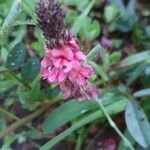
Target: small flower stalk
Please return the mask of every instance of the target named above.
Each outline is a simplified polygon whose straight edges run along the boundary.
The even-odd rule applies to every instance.
[[[63,94],[65,99],[73,97],[77,98],[79,100],[83,100],[91,98],[95,98],[96,100],[97,94],[97,89],[93,86],[92,86],[88,83],[88,79],[94,74],[94,70],[91,66],[84,63],[86,58],[85,54],[81,51],[79,46],[69,30],[65,29],[65,27],[63,21],[63,17],[59,4],[55,2],[52,0],[40,0],[38,4],[37,12],[37,16],[39,20],[39,24],[38,25],[41,29],[45,38],[45,54],[41,62],[41,66],[40,75],[43,79],[47,80],[48,83],[53,84],[58,84]]]

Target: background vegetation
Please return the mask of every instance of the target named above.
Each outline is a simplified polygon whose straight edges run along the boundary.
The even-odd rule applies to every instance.
[[[150,115],[150,27],[150,7],[149,9],[150,2],[147,0],[112,0],[108,1],[104,0],[60,0],[61,6],[63,10],[66,25],[73,33],[77,38],[83,51],[87,54],[87,62],[93,66],[96,74],[90,79],[97,87],[100,94],[98,103],[92,100],[90,101],[79,102],[74,99],[64,101],[58,87],[57,86],[49,85],[40,79],[39,75],[40,65],[40,60],[43,55],[43,37],[40,29],[36,26],[37,22],[35,11],[37,0],[0,0],[0,81],[0,148],[3,150],[16,149],[39,149],[44,150],[52,148],[55,149],[76,149],[74,150],[89,149],[95,150],[101,148],[107,150],[146,149],[150,149],[150,127],[149,123]]]

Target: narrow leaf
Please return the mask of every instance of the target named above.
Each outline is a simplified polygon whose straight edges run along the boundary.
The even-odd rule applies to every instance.
[[[21,1],[22,0],[15,0],[12,5],[12,6],[9,11],[7,16],[2,25],[0,32],[0,37],[3,38],[5,38],[2,36],[6,36],[14,22],[16,18],[19,13],[19,9]]]
[[[0,81],[0,92],[2,92],[12,87],[16,84],[16,81],[14,80],[9,80],[5,81]]]
[[[137,2],[136,0],[130,0],[128,3],[127,7],[127,11],[129,15],[135,15],[136,6]]]
[[[126,13],[126,10],[123,0],[110,0],[112,4],[116,4],[114,5],[118,6],[119,10],[120,10],[120,14],[123,15]]]
[[[117,67],[121,68],[125,67],[138,63],[142,62],[142,61],[150,59],[150,50],[146,50],[148,51],[141,52],[137,54],[135,54],[126,58],[120,62],[119,66]]]
[[[150,88],[148,89],[143,89],[138,91],[133,94],[133,96],[137,97],[150,96]]]
[[[67,102],[59,107],[50,114],[46,119],[43,124],[43,129],[45,133],[50,133],[60,126],[73,119],[85,112],[90,110],[96,108],[97,106],[96,102],[92,101],[79,102],[75,100],[70,100],[72,101]]]
[[[128,102],[125,112],[125,117],[126,123],[128,130],[132,136],[135,140],[136,141],[142,146],[145,148],[148,148],[146,147],[150,146],[150,126],[147,118],[144,112],[141,107],[140,107],[136,101],[132,100],[133,101],[128,101]]]

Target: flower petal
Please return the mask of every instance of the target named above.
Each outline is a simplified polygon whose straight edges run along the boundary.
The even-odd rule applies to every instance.
[[[93,73],[93,68],[90,66],[84,66],[81,70],[80,72],[83,76],[88,77],[90,77]]]
[[[72,69],[72,63],[67,61],[68,60],[64,60],[63,63],[63,70],[66,74],[67,73]]]
[[[63,51],[64,52],[63,55],[66,59],[71,60],[73,59],[74,55],[73,51],[71,50],[73,49],[69,49],[71,48],[67,46],[67,47],[64,48]]]
[[[56,70],[50,70],[48,74],[48,82],[51,83],[55,83],[57,80],[58,71]]]
[[[46,68],[41,68],[40,72],[40,76],[44,78],[42,79],[46,79],[48,75],[48,69]]]
[[[61,70],[60,69],[58,76],[58,82],[60,83],[64,81],[66,77],[66,74]]]
[[[79,60],[83,60],[83,62],[86,58],[85,54],[83,52],[79,51],[78,50],[75,54],[76,58]]]
[[[61,68],[62,66],[62,59],[60,58],[59,59],[55,59],[54,58],[53,63],[56,68]]]
[[[81,86],[85,86],[86,84],[86,79],[84,78],[85,77],[79,74],[76,79],[76,83]]]

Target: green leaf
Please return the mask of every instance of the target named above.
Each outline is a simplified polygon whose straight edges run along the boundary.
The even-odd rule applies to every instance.
[[[54,145],[76,130],[81,127],[91,122],[92,122],[97,119],[100,118],[104,117],[104,115],[102,111],[100,110],[93,112],[87,115],[75,123],[69,128],[64,131],[60,134],[56,136],[51,140],[45,144],[39,149],[42,150],[47,150],[51,149]],[[115,114],[124,110],[126,103],[127,102],[126,99],[122,99],[124,100],[116,101],[118,102],[114,103],[113,104],[106,107],[105,106],[106,111],[110,114]]]
[[[33,79],[38,75],[40,68],[40,63],[39,59],[35,56],[30,58],[29,58],[26,63],[25,63],[21,72],[21,76],[23,80],[28,81]]]
[[[62,0],[62,4],[63,3],[67,5],[76,6],[77,10],[82,11],[85,9],[89,2],[89,0],[81,0],[83,1],[75,0]]]
[[[126,14],[126,15],[123,16],[116,21],[116,25],[118,30],[122,32],[129,32],[133,27],[137,19],[136,16],[130,16]]]
[[[131,0],[128,2],[127,9],[127,13],[130,15],[135,15],[136,8],[137,2],[137,0]]]
[[[37,100],[43,99],[44,96],[40,89],[40,82],[36,82],[35,84],[33,83],[31,84],[34,84],[31,90],[30,91],[30,98],[32,101]]]
[[[143,74],[145,67],[146,69],[147,64],[140,64],[140,65],[136,67],[133,71],[129,72],[127,80],[127,86],[129,86],[132,82],[133,84],[133,80],[134,81],[138,78]]]
[[[43,89],[43,91],[45,95],[46,98],[52,100],[52,99],[55,100],[63,98],[62,97],[61,93],[60,92],[59,86],[53,86],[55,87],[48,86],[47,88]]]
[[[138,91],[133,94],[133,96],[137,97],[150,96],[150,88],[148,89],[143,89]]]
[[[72,25],[77,17],[77,11],[73,10],[69,11],[66,15],[65,20],[68,24]]]
[[[72,29],[71,29],[74,35],[77,35],[79,31],[83,26],[85,20],[87,16],[94,4],[96,0],[92,0],[87,7],[82,13],[82,14],[78,16],[72,27]]]
[[[141,52],[133,55],[126,58],[120,62],[119,67],[120,68],[126,67],[137,63],[141,63],[143,61],[149,60],[150,58],[150,50],[146,50],[148,51]]]
[[[123,15],[126,13],[126,10],[123,0],[110,0],[112,4],[116,5],[119,9],[120,10],[120,14]]]
[[[107,23],[110,23],[114,18],[115,20],[115,18],[118,14],[119,13],[118,8],[116,5],[108,5],[110,6],[106,6],[104,10],[104,17]]]
[[[62,0],[62,3],[68,5],[74,5],[72,6],[76,5],[76,0],[72,1],[73,0]]]
[[[111,43],[111,47],[119,49],[117,48],[120,48],[123,43],[122,39],[113,38]]]
[[[91,101],[79,102],[75,100],[70,100],[72,101],[67,102],[56,109],[46,118],[44,122],[42,127],[44,131],[46,134],[50,133],[62,125],[70,121],[78,116],[83,114],[83,113],[88,111],[97,107],[96,103],[93,101]]]
[[[135,100],[131,100],[133,101],[128,101],[128,102],[125,112],[125,117],[126,123],[128,130],[132,136],[135,140],[136,141],[142,146],[145,148],[148,148],[146,147],[150,146],[150,126],[147,118],[143,110],[142,109]]]
[[[3,47],[1,50],[1,55],[4,62],[8,61],[7,60],[8,53],[7,49]]]
[[[44,42],[44,38],[41,31],[37,29],[35,29],[34,32],[34,36],[36,39],[36,41],[34,42],[32,42],[31,46],[37,54],[38,55],[43,56],[44,54],[44,48],[43,50],[44,45],[43,40]]]
[[[145,71],[145,75],[149,76],[150,74],[150,65],[146,67],[144,73]]]
[[[15,70],[19,68],[23,65],[25,59],[26,53],[26,49],[24,47],[23,43],[19,43],[15,45],[15,46],[10,52],[7,58],[7,62],[6,64],[9,69]]]
[[[10,145],[18,138],[18,135],[13,135],[11,136],[7,136],[5,137],[3,146],[1,148],[2,150],[6,150],[11,149]]]
[[[12,87],[16,84],[16,81],[14,80],[9,80],[5,81],[0,81],[0,92],[2,92]]]
[[[119,52],[114,52],[109,56],[110,62],[111,65],[116,63],[117,62],[121,59],[121,53]]]
[[[92,61],[88,61],[89,65],[90,63],[96,71],[102,78],[104,81],[108,81],[109,80],[106,73],[104,72],[103,68],[102,68],[94,62]]]
[[[8,33],[11,27],[16,19],[18,14],[19,14],[19,9],[21,2],[21,0],[15,0],[12,5],[8,13],[8,14],[3,23],[0,31],[0,38],[4,38]]]
[[[82,27],[79,32],[79,35],[85,39],[85,40],[90,41],[94,40],[100,33],[100,26],[98,22],[99,21],[94,20],[93,22],[92,19],[88,17],[85,17],[84,19],[84,23],[82,23]]]
[[[36,24],[37,22],[36,16],[34,12],[35,12],[34,8],[34,4],[33,1],[23,0],[22,1],[22,5],[24,9],[29,15],[33,20],[33,23]]]

